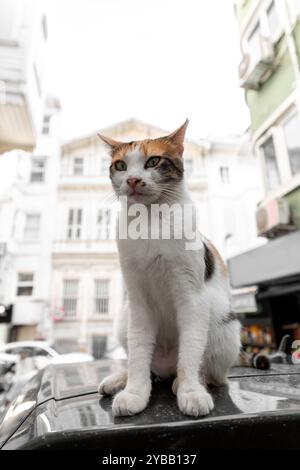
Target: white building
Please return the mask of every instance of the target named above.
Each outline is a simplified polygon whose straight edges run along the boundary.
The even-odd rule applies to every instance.
[[[17,148],[32,150],[35,146],[43,111],[44,95],[43,87],[44,73],[44,64],[47,36],[47,20],[43,10],[43,0],[0,0],[0,153]]]
[[[0,303],[7,305],[14,304],[10,340],[30,339],[51,334],[49,318],[49,294],[51,286],[51,259],[54,222],[55,218],[57,178],[59,167],[60,144],[59,135],[60,106],[56,99],[48,98],[45,109],[48,118],[41,131],[34,151],[30,153],[21,150],[9,152],[1,156],[0,163],[0,172],[8,178],[13,175],[13,182],[6,181],[6,189],[0,196]],[[7,333],[3,325],[0,341]]]
[[[226,259],[241,252],[264,243],[263,239],[257,237],[255,214],[257,205],[263,196],[263,182],[260,173],[260,165],[252,152],[248,135],[209,139],[210,147],[205,159],[208,183],[209,230],[208,234],[222,255]]]
[[[68,351],[76,349],[88,350],[98,356],[102,354],[108,337],[112,337],[114,322],[123,301],[123,286],[114,234],[114,226],[116,206],[108,174],[110,157],[95,133],[69,141],[60,147],[58,127],[59,119],[58,105],[53,99],[48,105],[47,115],[52,117],[46,120],[38,145],[31,156],[24,152],[14,152],[13,181],[0,199],[0,242],[4,256],[0,257],[0,303],[14,304],[12,339],[44,337],[54,341],[61,350]],[[185,168],[189,187],[199,212],[200,228],[203,234],[212,240],[223,255],[227,257],[260,243],[256,236],[254,215],[255,207],[262,195],[259,166],[252,154],[246,136],[224,139],[211,139],[200,141],[186,140],[184,156]],[[152,138],[166,135],[169,131],[132,119],[102,130],[104,134],[117,140],[130,141],[135,139]]]

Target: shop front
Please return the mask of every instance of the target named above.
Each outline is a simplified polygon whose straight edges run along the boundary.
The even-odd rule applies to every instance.
[[[228,260],[231,284],[234,289],[248,288],[256,286],[255,297],[258,311],[252,316],[252,321],[267,334],[264,341],[266,346],[272,349],[277,348],[282,337],[287,333],[291,335],[292,340],[300,340],[300,230],[275,239],[265,245],[234,257]],[[263,340],[260,336],[259,343]]]

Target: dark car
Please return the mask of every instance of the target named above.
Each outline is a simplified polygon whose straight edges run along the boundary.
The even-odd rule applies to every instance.
[[[243,367],[234,368],[230,374],[229,385],[218,388],[210,388],[216,406],[209,416],[199,419],[192,419],[180,413],[176,404],[176,398],[172,395],[170,382],[154,379],[153,390],[149,407],[141,414],[130,417],[112,417],[110,397],[100,397],[97,393],[97,385],[103,377],[122,366],[120,361],[108,360],[88,363],[61,365],[51,365],[33,377],[7,411],[0,429],[0,446],[4,449],[96,449],[103,452],[108,450],[113,451],[127,450],[146,451],[199,451],[205,449],[300,449],[300,366],[273,364],[270,370],[264,371]]]

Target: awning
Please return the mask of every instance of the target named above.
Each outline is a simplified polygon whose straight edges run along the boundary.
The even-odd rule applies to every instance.
[[[234,257],[228,260],[229,273],[232,287],[236,288],[240,287],[257,285],[284,278],[300,274],[300,231],[297,231],[281,237],[253,250],[247,252]]]
[[[269,298],[270,297],[277,297],[285,295],[288,295],[296,293],[300,293],[300,283],[298,282],[299,283],[294,283],[275,286],[272,286],[265,290],[257,294],[257,299]]]
[[[254,286],[253,288],[233,289],[231,292],[231,306],[232,312],[237,314],[244,313],[257,313],[256,294],[257,290]]]

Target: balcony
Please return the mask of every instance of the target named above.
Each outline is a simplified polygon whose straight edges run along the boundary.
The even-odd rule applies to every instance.
[[[109,177],[105,176],[85,175],[75,176],[77,175],[61,175],[59,182],[59,189],[66,190],[89,189],[100,189],[110,187],[111,183]]]
[[[111,239],[105,240],[75,240],[57,240],[53,242],[53,256],[68,255],[76,255],[86,257],[90,256],[88,255],[95,256],[100,255],[101,257],[106,256],[117,255],[117,250],[116,241]]]
[[[41,118],[42,109],[41,90],[38,89],[39,86],[37,72],[33,66],[29,66],[24,49],[16,42],[5,42],[0,39],[0,153],[2,153],[16,148],[25,150],[32,151],[36,142],[36,134]]]

